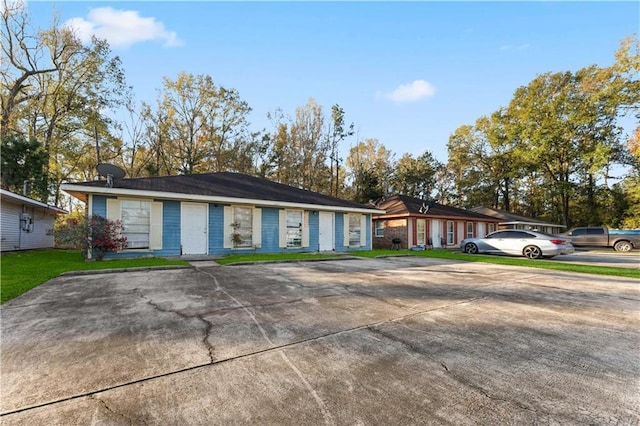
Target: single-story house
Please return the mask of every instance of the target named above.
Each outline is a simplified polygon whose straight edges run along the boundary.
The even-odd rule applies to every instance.
[[[371,249],[371,216],[383,212],[376,208],[239,173],[221,172],[215,173],[113,180],[110,187],[104,180],[78,183],[68,183],[61,185],[64,191],[86,203],[88,214],[122,221],[128,247],[120,253],[106,255],[110,258],[149,255],[217,255],[250,251],[258,253],[301,251],[339,251]]]
[[[8,251],[47,248],[53,248],[55,243],[53,230],[55,220],[58,214],[68,214],[65,210],[29,198],[4,189],[0,189],[0,241],[0,251],[4,252]]]
[[[499,219],[470,211],[403,195],[391,195],[378,201],[377,206],[386,213],[373,215],[374,236],[373,241],[373,248],[401,248],[406,249],[419,246],[435,248],[459,245],[461,240],[468,237],[483,237],[488,233],[496,230]]]
[[[551,234],[558,234],[565,231],[566,226],[547,222],[534,218],[523,216],[497,209],[482,206],[471,209],[471,211],[500,219],[500,223],[498,225],[498,229],[522,229],[536,231]]]

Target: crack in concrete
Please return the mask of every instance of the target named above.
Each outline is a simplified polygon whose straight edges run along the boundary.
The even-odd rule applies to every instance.
[[[117,412],[112,409],[103,399],[99,398],[94,394],[90,394],[87,398],[93,400],[97,402],[105,409],[110,413],[114,415],[118,416],[124,419],[129,422],[129,424],[133,425],[138,423],[138,421],[134,422],[134,420],[127,416],[122,413]],[[145,426],[149,424],[143,419],[139,419]]]
[[[423,356],[434,362],[439,364],[449,376],[459,383],[474,390],[490,400],[502,402],[514,405],[520,409],[528,411],[538,415],[538,411],[516,400],[505,399],[494,396],[490,394],[480,386],[473,383],[456,374],[453,370],[449,368],[445,362],[437,359],[420,348],[396,336],[385,332],[376,327],[379,326],[368,326],[367,329],[374,333],[382,336],[387,339],[401,344],[416,354]]]
[[[366,324],[323,334],[300,340],[266,348],[228,358],[175,370],[122,383],[96,390],[69,396],[35,405],[20,408],[6,412],[0,413],[0,417],[27,411],[77,399],[109,391],[147,382],[154,380],[172,376],[183,373],[214,365],[231,362],[264,354],[280,352],[285,349],[297,347],[305,344],[358,331],[388,323],[395,322],[430,312],[445,309],[454,306],[470,303],[485,297],[479,297],[435,308],[425,310],[379,321],[375,323]],[[241,304],[238,300],[230,296],[236,303]],[[264,334],[264,331],[258,322],[258,326]],[[249,310],[249,314],[255,319],[253,315]],[[217,279],[215,283],[219,286]],[[272,342],[267,338],[267,342]],[[226,293],[225,290],[220,290]]]
[[[204,335],[202,342],[207,350],[211,365],[216,361],[214,355],[215,349],[209,341],[210,334],[213,328],[213,324],[209,321],[205,319],[200,315],[188,315],[177,310],[165,309],[161,307],[156,303],[153,302],[150,298],[145,295],[137,288],[132,291],[145,301],[150,306],[155,310],[164,313],[169,313],[177,315],[184,319],[196,319],[204,323],[205,326]]]
[[[381,302],[398,308],[415,310],[415,308],[411,306],[400,304],[402,303],[395,303],[388,299],[363,292],[349,289],[353,285],[343,285],[342,287],[350,294],[359,295],[367,297],[372,298]]]
[[[327,298],[341,296],[341,294],[331,294],[329,295],[319,295],[300,298],[284,301],[270,303],[258,304],[252,304],[239,306],[218,308],[214,310],[209,311],[199,315],[203,315],[226,311],[241,310],[247,308],[256,308],[269,307],[281,305],[292,304],[302,302],[306,300],[313,299]]]
[[[278,352],[282,358],[292,371],[297,375],[316,403],[327,425],[334,425],[335,423],[331,414],[328,410],[325,403],[315,390],[309,381],[305,378],[303,374],[289,358],[284,351],[284,349],[280,349]],[[258,320],[250,309],[239,300],[233,296],[222,287],[216,277],[208,272],[202,270],[196,267],[196,270],[203,272],[212,278],[216,285],[216,289],[220,289],[225,294],[234,301],[237,305],[243,309],[259,329],[265,340],[270,346],[275,346]]]

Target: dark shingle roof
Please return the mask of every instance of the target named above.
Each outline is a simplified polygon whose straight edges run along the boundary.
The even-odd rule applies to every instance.
[[[385,198],[379,205],[380,209],[386,210],[385,216],[396,215],[404,215],[408,214],[426,216],[437,216],[451,218],[469,218],[495,222],[496,218],[471,211],[424,200],[403,195],[394,195]],[[425,203],[429,208],[426,213],[420,211]]]
[[[559,225],[550,223],[536,218],[524,216],[512,213],[502,210],[482,206],[471,209],[472,211],[500,219],[504,222],[513,222],[534,223],[538,223],[542,225],[552,226],[556,226],[564,227],[563,225]]]
[[[156,177],[125,179],[116,179],[113,183],[113,189],[123,189],[160,192],[217,197],[226,197],[281,202],[363,209],[375,209],[373,207],[274,182],[261,178],[239,173],[225,172],[214,173]],[[105,188],[105,180],[66,184],[69,192],[73,192],[72,186],[97,187]]]

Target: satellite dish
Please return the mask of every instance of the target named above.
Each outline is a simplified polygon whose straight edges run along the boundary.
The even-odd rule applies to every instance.
[[[107,179],[107,186],[112,187],[113,183],[113,179],[122,179],[125,175],[125,171],[119,167],[115,165],[107,163],[101,163],[97,165],[97,170],[99,174]]]
[[[428,212],[430,207],[427,203],[423,203],[419,210],[419,213],[424,214],[426,214]]]

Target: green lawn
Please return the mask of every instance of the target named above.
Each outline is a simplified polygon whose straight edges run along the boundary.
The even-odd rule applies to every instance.
[[[108,269],[172,265],[189,265],[185,261],[154,258],[124,259],[86,262],[77,250],[43,250],[26,252],[8,253],[0,256],[0,304],[10,300],[48,280],[68,271]],[[422,251],[400,250],[373,250],[371,251],[356,251],[345,254],[354,256],[369,257],[406,255],[474,262],[480,262],[574,272],[636,278],[640,278],[640,270],[635,269],[571,264],[544,260],[532,260],[521,258],[481,255],[471,255],[449,250],[430,250]],[[286,253],[282,254],[248,254],[227,256],[216,261],[222,265],[250,262],[288,261],[322,259],[338,259],[344,255],[337,254],[298,253]]]
[[[349,254],[356,256],[368,257],[389,256],[405,255],[456,260],[471,262],[480,262],[507,265],[573,272],[636,278],[640,278],[640,270],[636,269],[589,265],[563,263],[549,260],[532,260],[524,258],[486,255],[474,255],[448,250],[426,250],[422,251],[400,250],[374,250],[370,251],[365,251],[349,252]]]
[[[172,261],[161,258],[124,259],[86,262],[78,250],[39,250],[23,252],[7,253],[0,256],[0,304],[16,297],[52,278],[59,276],[62,272],[73,271],[140,267],[153,266],[176,265],[189,265],[184,261],[176,260]]]
[[[216,260],[216,262],[222,265],[236,264],[239,263],[252,262],[287,261],[303,260],[326,259],[338,259],[343,256],[339,254],[309,253],[278,253],[276,254],[246,254],[225,256],[224,258]]]

